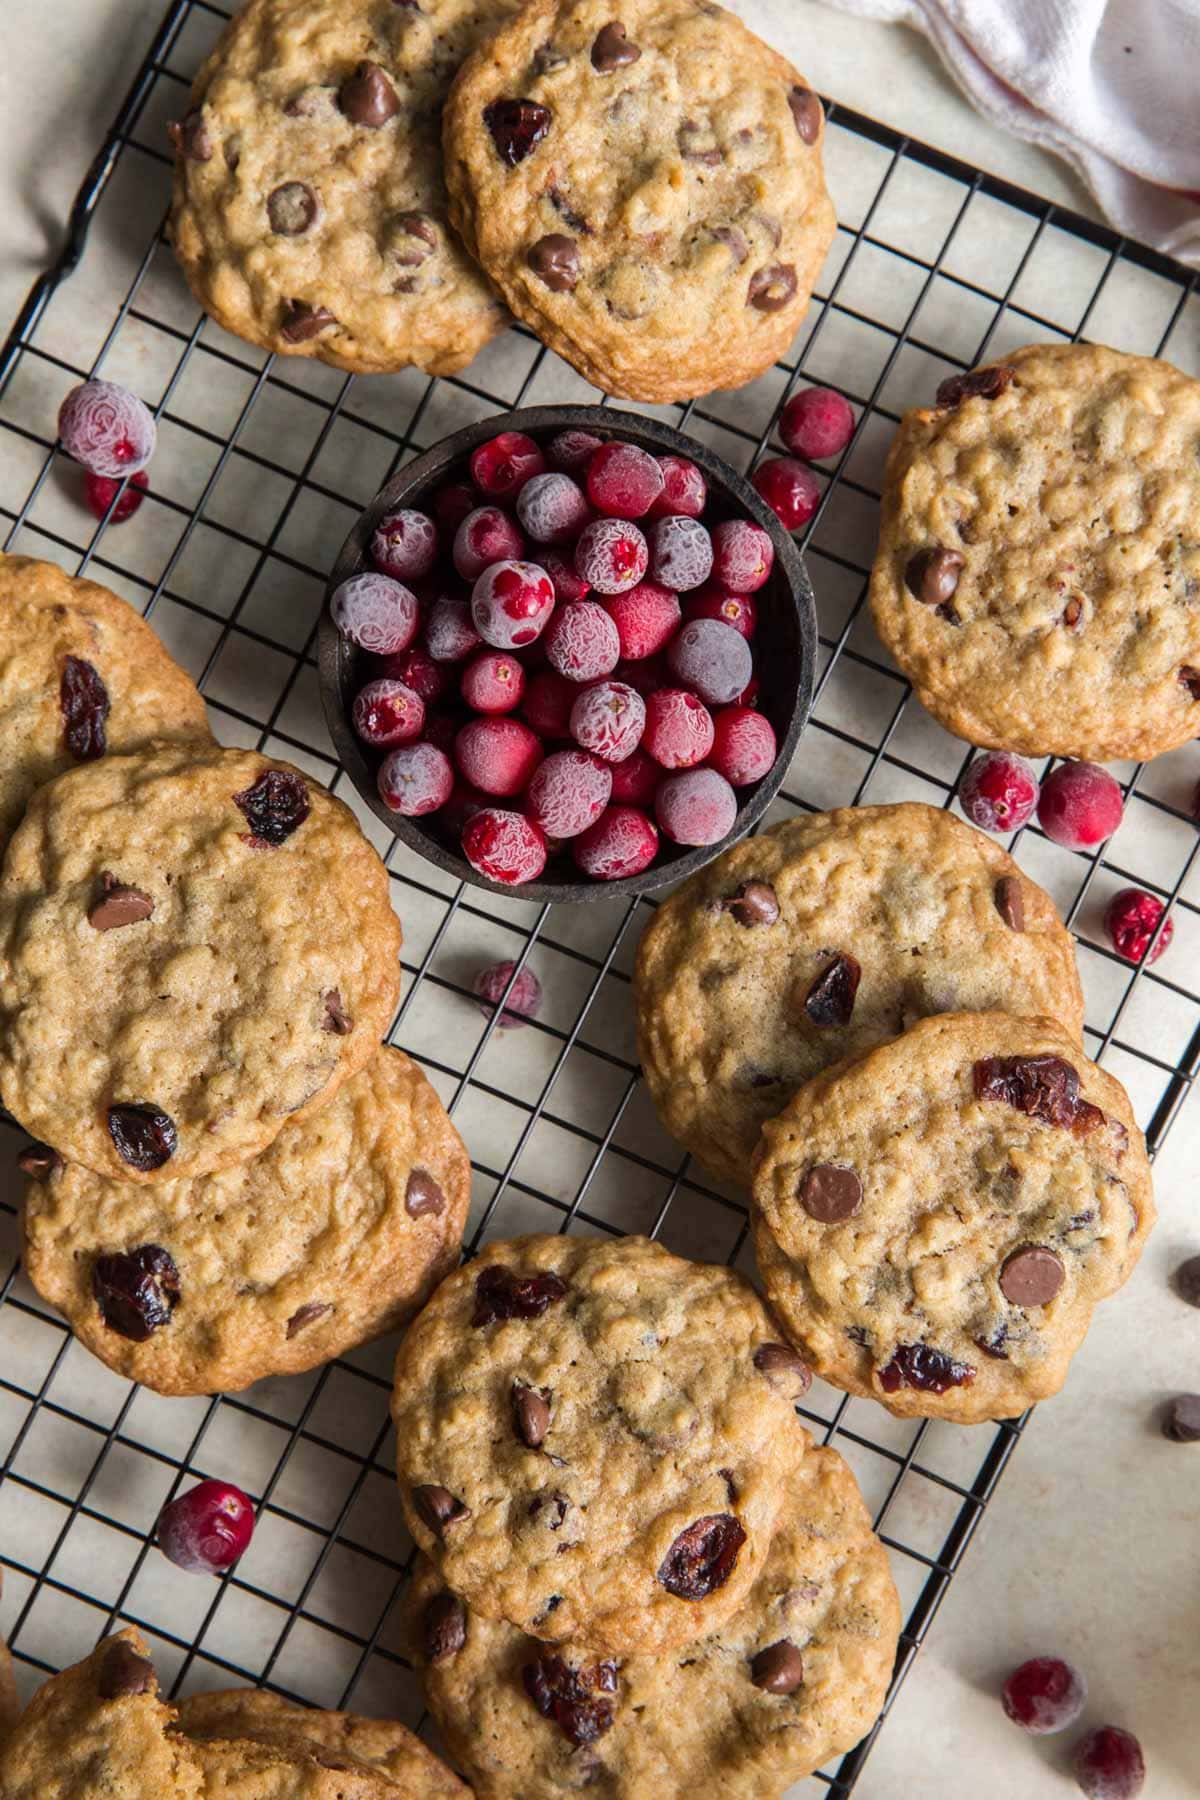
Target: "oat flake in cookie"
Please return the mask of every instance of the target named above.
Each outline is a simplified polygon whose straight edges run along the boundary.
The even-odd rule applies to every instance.
[[[97,1173],[123,1181],[177,1180],[228,1166],[263,1150],[301,1110],[319,1108],[375,1053],[398,996],[400,927],[390,904],[387,873],[350,811],[310,777],[252,751],[185,744],[87,763],[38,791],[9,845],[0,893],[0,1094],[31,1136]]]
[[[570,1638],[606,1652],[667,1649],[689,1642],[737,1610],[761,1568],[784,1490],[809,1442],[793,1411],[810,1378],[794,1353],[759,1355],[782,1335],[749,1285],[726,1268],[688,1263],[646,1239],[605,1240],[536,1236],[495,1243],[444,1283],[401,1343],[393,1399],[401,1493],[409,1528],[444,1580],[473,1609],[553,1642]]]
[[[1031,345],[992,365],[946,380],[929,406],[906,414],[892,446],[885,479],[880,540],[869,591],[877,629],[929,711],[951,732],[977,745],[1081,759],[1150,758],[1200,735],[1200,384],[1164,362],[1087,344]]]
[[[441,106],[458,64],[491,30],[516,11],[519,0],[251,0],[229,26],[195,81],[188,111],[173,129],[177,155],[171,233],[178,258],[198,302],[227,330],[277,353],[307,355],[355,372],[388,371],[412,365],[443,376],[461,369],[506,323],[505,311],[449,226],[439,144]]]
[[[795,336],[836,225],[821,166],[822,110],[803,77],[729,13],[705,0],[535,0],[463,66],[443,119],[446,173],[454,221],[514,312],[593,384],[608,392],[650,402],[670,401],[746,383],[781,357]]]
[[[1135,1266],[1155,1216],[1146,1147],[1123,1088],[1050,1022],[994,1014],[954,1014],[922,1021],[898,1040],[837,1066],[805,1086],[777,1118],[764,1125],[753,1188],[755,1248],[768,1295],[813,1368],[837,1387],[879,1400],[898,1416],[937,1416],[963,1423],[1010,1417],[1059,1390],[1097,1302],[1117,1291]]]

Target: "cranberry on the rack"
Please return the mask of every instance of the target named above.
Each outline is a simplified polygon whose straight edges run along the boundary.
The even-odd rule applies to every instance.
[[[586,471],[587,493],[592,505],[608,517],[634,521],[645,516],[664,491],[664,471],[655,457],[635,444],[619,440],[600,445],[588,462]]]
[[[338,630],[360,648],[378,655],[396,654],[408,648],[417,634],[420,621],[420,610],[416,596],[403,584],[382,573],[365,571],[343,581],[334,591],[331,601],[331,613]]]
[[[517,500],[517,515],[529,538],[540,545],[562,544],[574,538],[593,515],[587,498],[575,480],[567,473],[551,471],[536,475],[523,486]]]
[[[539,877],[546,864],[547,847],[544,835],[534,823],[517,812],[490,807],[473,814],[464,827],[462,834],[462,848],[467,859],[478,872],[489,878],[508,885],[519,885]]]
[[[618,880],[639,874],[653,862],[658,850],[658,833],[650,819],[638,808],[627,805],[610,805],[593,826],[572,841],[572,854],[577,865],[584,873],[597,880]]]
[[[651,572],[655,581],[677,593],[690,592],[708,580],[713,567],[713,542],[708,530],[700,521],[684,515],[674,515],[656,521],[650,528]]]
[[[441,749],[429,742],[419,742],[392,750],[381,764],[377,778],[378,791],[386,806],[403,816],[418,817],[437,811],[449,803],[454,786],[454,772],[449,756]]]
[[[703,618],[718,620],[732,628],[748,641],[753,638],[757,620],[756,603],[750,594],[736,592],[715,581],[706,584],[689,599],[687,614],[688,620]]]
[[[673,770],[693,767],[704,760],[713,746],[714,726],[712,716],[699,698],[688,690],[665,688],[652,693],[646,700],[646,722],[640,745],[660,767]]]
[[[1008,1718],[1034,1735],[1052,1734],[1072,1724],[1082,1711],[1087,1699],[1086,1683],[1081,1671],[1059,1657],[1036,1657],[1021,1664],[1009,1675],[1002,1688],[1002,1706]]]
[[[434,601],[425,623],[425,645],[431,660],[436,664],[453,664],[463,660],[480,646],[482,640],[474,625],[469,602],[444,596]]]
[[[480,653],[465,667],[461,681],[461,693],[467,704],[480,714],[495,715],[511,712],[519,705],[525,689],[526,677],[523,667],[511,653],[491,650]]]
[[[1066,848],[1076,850],[1090,849],[1111,837],[1120,825],[1123,814],[1123,798],[1119,784],[1104,768],[1090,762],[1066,762],[1055,768],[1043,781],[1037,808],[1038,820],[1047,837]]]
[[[521,709],[526,720],[542,737],[550,739],[567,737],[570,731],[570,713],[579,693],[578,685],[571,682],[554,670],[548,668],[534,673],[528,681]]]
[[[248,1549],[255,1525],[253,1505],[246,1494],[230,1483],[209,1478],[167,1504],[160,1513],[156,1529],[159,1546],[170,1561],[190,1572],[217,1573],[233,1565]]]
[[[618,594],[636,586],[645,575],[649,558],[648,542],[636,524],[605,516],[586,525],[575,545],[574,560],[578,574],[600,594]]]
[[[88,508],[96,518],[103,520],[118,493],[121,484],[118,478],[104,476],[88,471],[85,476],[85,498]],[[149,479],[145,471],[138,471],[130,477],[108,520],[108,524],[118,524],[126,521],[137,512],[148,489]]]
[[[497,506],[478,507],[463,518],[455,532],[451,553],[455,570],[464,580],[475,581],[493,562],[519,560],[525,549],[523,536],[512,518]]]
[[[734,826],[737,812],[737,799],[729,783],[712,768],[694,768],[665,777],[658,787],[655,796],[655,815],[659,826],[671,840],[681,845],[704,846],[720,842]]]
[[[352,721],[356,734],[368,745],[378,748],[412,741],[420,736],[424,726],[425,708],[420,696],[396,679],[381,678],[368,683],[356,696],[352,705]]]
[[[768,719],[754,709],[735,705],[722,709],[714,717],[714,738],[709,763],[736,788],[752,784],[767,775],[773,767],[777,756],[777,743],[775,733]]]
[[[612,777],[609,767],[584,750],[564,750],[547,756],[530,781],[525,804],[527,814],[550,839],[561,840],[575,837],[595,822],[609,802],[612,786]]]
[[[754,487],[764,501],[770,506],[787,530],[797,531],[807,524],[816,512],[822,493],[820,482],[806,465],[791,457],[781,457],[767,460],[758,466],[751,477]]]
[[[506,560],[491,565],[479,575],[472,590],[471,608],[473,624],[486,642],[497,648],[511,650],[531,644],[538,638],[550,619],[556,604],[553,586],[542,567],[533,562]]]
[[[752,653],[746,640],[732,627],[719,620],[700,619],[687,621],[667,649],[668,666],[680,684],[695,691],[706,703],[719,705],[733,702],[747,685],[753,673]]]
[[[681,612],[678,596],[674,592],[651,581],[643,581],[625,593],[605,597],[602,604],[617,628],[621,657],[628,661],[636,661],[655,654],[667,644],[680,624]]]
[[[523,792],[544,754],[541,741],[527,725],[512,717],[480,717],[470,721],[461,728],[455,739],[455,761],[464,778],[482,792],[499,797],[511,797]]]
[[[1006,750],[983,753],[971,763],[961,783],[959,796],[964,814],[974,825],[991,832],[1012,832],[1024,825],[1033,814],[1038,802],[1039,786],[1034,767],[1025,759]]]
[[[67,452],[93,474],[114,478],[134,474],[144,469],[152,458],[156,443],[156,424],[151,412],[137,396],[117,384],[94,378],[74,387],[61,404],[58,419],[58,436]]]
[[[702,471],[691,459],[667,452],[657,458],[664,480],[663,489],[648,511],[647,517],[654,519],[676,514],[700,518],[703,514],[707,500],[707,484]]]
[[[512,961],[504,961],[479,969],[473,980],[472,989],[480,1004],[479,1010],[490,1020],[503,998],[503,1005],[495,1028],[501,1031],[524,1027],[539,1014],[543,997],[541,983],[533,970],[526,966],[512,980],[516,964]],[[510,981],[513,985],[505,997]]]
[[[844,397],[833,389],[817,387],[803,390],[790,398],[783,409],[779,423],[779,436],[792,455],[811,461],[825,460],[839,455],[851,438],[854,428],[854,412]]]
[[[774,562],[774,546],[766,529],[746,518],[730,518],[719,523],[713,532],[713,577],[716,582],[739,593],[751,593],[761,588],[769,578]]]
[[[381,520],[372,537],[371,552],[372,559],[378,569],[397,580],[407,582],[420,579],[432,569],[438,555],[438,534],[434,521],[426,514],[415,509],[405,508],[387,515]]]
[[[612,672],[620,658],[621,648],[617,626],[604,607],[593,601],[586,600],[558,606],[546,632],[545,641],[546,656],[552,668],[569,680],[580,683],[596,680]]]
[[[539,446],[528,435],[514,431],[505,431],[477,447],[470,457],[471,476],[479,490],[493,498],[514,498],[527,481],[545,469],[545,459]]]
[[[645,726],[646,706],[640,694],[626,684],[612,680],[600,680],[583,689],[573,704],[569,721],[571,734],[581,747],[609,762],[620,762],[638,746]]]
[[[1155,963],[1170,944],[1174,930],[1174,921],[1168,918],[1152,948],[1151,941],[1165,911],[1165,902],[1148,891],[1130,887],[1116,893],[1105,910],[1104,926],[1114,947],[1123,957],[1134,963]]]

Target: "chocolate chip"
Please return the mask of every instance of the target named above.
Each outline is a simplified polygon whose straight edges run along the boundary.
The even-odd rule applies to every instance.
[[[744,233],[736,226],[716,226],[711,228],[711,235],[715,241],[722,243],[729,251],[733,262],[740,267],[745,262],[749,254],[749,243]]]
[[[922,1344],[904,1344],[897,1347],[890,1362],[877,1372],[880,1385],[886,1393],[895,1393],[902,1385],[940,1395],[951,1387],[971,1384],[977,1372],[971,1365],[960,1362],[934,1347]]]
[[[97,930],[103,932],[143,921],[153,915],[154,903],[150,896],[140,889],[120,883],[111,872],[103,871],[100,878],[101,892],[89,908],[87,915],[88,922]]]
[[[1012,876],[1004,876],[997,881],[994,888],[994,903],[999,914],[1007,926],[1015,932],[1023,932],[1025,928],[1025,913],[1023,892],[1019,878]]]
[[[548,1530],[555,1531],[560,1529],[570,1505],[569,1498],[555,1489],[549,1496],[538,1496],[528,1506],[528,1516],[536,1518],[545,1506],[550,1505],[554,1510],[554,1515],[548,1522]],[[562,1460],[550,1458],[551,1461]]]
[[[231,797],[251,827],[250,843],[255,847],[278,847],[305,822],[312,807],[308,787],[299,775],[287,770],[267,769],[249,787]]]
[[[401,267],[418,267],[425,262],[438,246],[438,237],[436,227],[429,215],[418,211],[410,211],[398,214],[394,222],[394,228],[404,241],[402,245],[394,254],[394,259]]]
[[[590,234],[591,228],[585,216],[577,211],[566,194],[552,181],[545,190],[546,196],[559,214],[573,231],[584,234]]]
[[[974,1341],[979,1349],[992,1360],[1009,1360],[1008,1353],[1004,1347],[1008,1338],[1007,1322],[1000,1321],[986,1338],[976,1337]]]
[[[823,118],[822,108],[816,95],[809,89],[795,84],[788,93],[788,103],[800,138],[807,145],[811,146],[817,142]]]
[[[110,1136],[119,1155],[130,1167],[144,1173],[159,1169],[171,1158],[177,1147],[177,1129],[172,1119],[162,1109],[150,1104],[117,1103],[107,1109],[107,1120]]]
[[[100,1698],[107,1700],[157,1692],[157,1678],[153,1664],[149,1659],[139,1654],[126,1639],[117,1639],[110,1643],[106,1650],[98,1675],[97,1687]]]
[[[839,1223],[855,1215],[861,1208],[863,1197],[862,1183],[854,1168],[830,1164],[817,1164],[807,1171],[799,1184],[798,1197],[807,1215],[821,1224]]]
[[[353,1030],[353,1021],[345,1011],[341,999],[340,990],[335,988],[327,991],[323,996],[324,1015],[321,1029],[326,1032],[341,1036],[347,1035]]]
[[[938,547],[929,547],[914,554],[905,567],[905,583],[911,593],[924,604],[937,607],[946,607],[956,591],[966,559],[960,552]]]
[[[286,1337],[290,1341],[310,1324],[333,1311],[332,1303],[314,1302],[305,1303],[288,1319],[286,1327]]]
[[[337,324],[335,316],[323,305],[314,306],[300,299],[292,299],[285,306],[281,324],[281,335],[289,344],[298,344],[311,340],[328,328]]]
[[[436,1484],[423,1484],[413,1488],[411,1498],[414,1508],[421,1519],[438,1538],[444,1540],[446,1529],[470,1515],[470,1508],[443,1486]]]
[[[429,1662],[436,1666],[450,1661],[466,1643],[466,1612],[463,1602],[451,1592],[441,1592],[431,1598],[424,1609],[422,1627],[425,1654]]]
[[[742,883],[733,896],[721,902],[721,908],[740,925],[747,928],[758,926],[771,926],[778,920],[780,911],[775,890],[767,883],[755,881]]]
[[[60,681],[59,702],[64,724],[64,743],[69,754],[79,762],[94,760],[104,755],[106,748],[106,722],[111,704],[106,687],[96,668],[86,660],[69,655],[65,657]]]
[[[657,1580],[669,1592],[679,1598],[694,1601],[702,1600],[724,1585],[733,1571],[741,1548],[746,1540],[746,1532],[738,1519],[728,1513],[701,1517],[678,1534],[657,1572]]]
[[[543,1443],[549,1428],[551,1413],[549,1401],[551,1395],[545,1390],[539,1390],[518,1380],[513,1382],[512,1401],[515,1428],[518,1437],[530,1449],[539,1449]]]
[[[1163,1416],[1162,1430],[1163,1436],[1175,1442],[1186,1443],[1200,1441],[1200,1394],[1186,1394],[1175,1397],[1168,1405]]]
[[[750,1665],[751,1679],[755,1686],[767,1692],[778,1695],[790,1695],[801,1685],[804,1677],[803,1659],[800,1652],[790,1640],[781,1639],[756,1654]]]
[[[736,1504],[738,1497],[738,1488],[732,1469],[723,1467],[717,1470],[724,1482],[728,1502],[732,1505]]]
[[[430,1215],[439,1215],[445,1210],[445,1197],[442,1188],[430,1173],[422,1168],[415,1168],[409,1173],[405,1193],[405,1208],[410,1217],[415,1218]]]
[[[490,1265],[476,1278],[476,1302],[471,1321],[472,1326],[480,1328],[498,1320],[530,1320],[542,1316],[549,1306],[566,1296],[567,1284],[550,1272],[524,1277],[502,1265]]]
[[[316,220],[320,204],[312,188],[300,181],[292,181],[276,187],[267,198],[268,218],[272,231],[282,236],[298,236],[308,231]]]
[[[50,1147],[38,1141],[32,1141],[18,1153],[17,1164],[21,1172],[34,1179],[46,1180],[63,1166],[63,1158]]]
[[[776,1342],[768,1342],[758,1346],[753,1355],[754,1366],[776,1385],[782,1388],[794,1399],[804,1395],[811,1385],[812,1376],[811,1371],[798,1352],[788,1345]]]
[[[531,246],[527,254],[527,265],[552,292],[570,292],[577,284],[580,273],[580,254],[575,240],[565,234],[553,233],[542,237]]]
[[[748,304],[760,311],[771,313],[784,309],[795,297],[798,285],[795,267],[789,264],[778,264],[757,270],[750,280],[748,292]]]
[[[551,42],[547,41],[540,46],[534,54],[532,61],[532,72],[536,75],[543,75],[564,67],[568,61],[567,55]]]
[[[636,62],[642,54],[640,47],[628,39],[625,25],[619,21],[612,21],[601,28],[593,43],[591,51],[591,61],[594,68],[601,73],[607,73]]]
[[[1006,1259],[999,1278],[1001,1291],[1010,1303],[1023,1307],[1039,1307],[1048,1304],[1058,1294],[1065,1278],[1064,1266],[1058,1255],[1043,1246],[1026,1246],[1017,1250]]]
[[[365,59],[357,65],[353,75],[342,84],[338,96],[339,109],[351,123],[372,129],[381,128],[399,112],[399,101],[394,87],[379,64]]]
[[[936,390],[936,403],[939,408],[955,408],[968,398],[977,397],[989,400],[996,398],[1009,387],[1015,376],[1014,368],[1006,365],[996,365],[962,373],[945,379]]]
[[[129,1251],[98,1256],[93,1270],[92,1290],[105,1325],[132,1341],[144,1342],[156,1331],[168,1323],[181,1294],[180,1276],[173,1259],[162,1246],[148,1244]]]
[[[851,1018],[861,975],[861,967],[854,957],[840,952],[813,981],[804,996],[803,1009],[812,1023],[821,1028],[844,1027]]]
[[[719,166],[724,159],[711,128],[702,126],[690,118],[682,123],[677,134],[679,149],[685,159],[707,166]]]
[[[200,110],[195,108],[187,113],[182,121],[171,121],[167,127],[167,134],[171,143],[185,159],[202,163],[209,161],[213,154],[213,142]]]
[[[1187,1260],[1176,1269],[1173,1277],[1175,1289],[1180,1298],[1192,1306],[1200,1307],[1200,1255],[1196,1255]],[[43,1146],[32,1146],[31,1148],[39,1149]]]
[[[524,160],[545,137],[551,125],[551,112],[545,107],[531,100],[505,98],[494,101],[484,108],[483,117],[501,160],[509,167],[514,167]]]
[[[1200,669],[1187,665],[1182,665],[1178,672],[1178,679],[1188,692],[1191,700],[1200,702]]]

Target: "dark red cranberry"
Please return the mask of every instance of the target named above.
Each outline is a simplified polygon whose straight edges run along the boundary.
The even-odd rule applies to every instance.
[[[1086,1703],[1087,1689],[1083,1675],[1072,1665],[1059,1658],[1037,1657],[1024,1662],[1009,1675],[1002,1690],[1002,1706],[1008,1718],[1034,1735],[1050,1734],[1064,1729],[1075,1721]]]
[[[228,1482],[212,1479],[203,1481],[165,1506],[157,1522],[158,1544],[169,1560],[189,1572],[217,1573],[233,1565],[249,1547],[255,1524],[253,1505],[247,1495]]]
[[[150,1244],[132,1250],[98,1256],[93,1270],[92,1289],[105,1325],[132,1341],[143,1342],[168,1322],[180,1297],[181,1285],[178,1270],[171,1256],[161,1246]]]
[[[836,956],[814,980],[808,989],[804,1001],[804,1009],[809,1019],[820,1028],[844,1027],[851,1018],[861,975],[861,966],[854,957],[844,953]]]
[[[528,1320],[542,1316],[551,1304],[562,1299],[567,1291],[567,1283],[549,1271],[524,1277],[502,1265],[493,1265],[481,1272],[476,1281],[476,1303],[471,1323],[478,1328],[499,1320],[519,1319]]]
[[[606,1661],[576,1670],[554,1653],[544,1653],[522,1668],[522,1680],[527,1694],[542,1716],[555,1722],[572,1744],[578,1747],[592,1743],[611,1728],[615,1715],[614,1703],[599,1696],[617,1691],[616,1663]]]
[[[510,167],[514,167],[524,160],[548,133],[552,117],[548,109],[533,101],[514,98],[502,98],[494,101],[484,108],[483,117],[501,160]]]
[[[1145,1763],[1139,1741],[1130,1733],[1114,1726],[1103,1726],[1089,1733],[1076,1748],[1073,1764],[1076,1781],[1088,1800],[1133,1800],[1142,1792],[1145,1781]]]
[[[1030,1116],[1083,1136],[1102,1125],[1106,1117],[1100,1108],[1079,1097],[1079,1072],[1062,1058],[1044,1055],[1035,1057],[986,1058],[975,1062],[973,1074],[975,1095],[978,1099],[1004,1101]]]
[[[140,1172],[147,1173],[162,1167],[173,1155],[177,1147],[177,1129],[170,1116],[154,1105],[131,1103],[116,1103],[108,1108],[107,1123],[114,1146],[124,1162]]]
[[[110,706],[108,692],[98,672],[90,662],[69,655],[65,657],[60,682],[59,703],[64,722],[64,740],[67,751],[78,762],[94,760],[104,755],[106,747],[106,723]]]
[[[129,477],[126,487],[109,516],[109,511],[121,485],[119,479],[103,476],[88,472],[85,478],[85,497],[88,508],[96,518],[103,520],[107,517],[110,525],[124,522],[134,515],[142,503],[149,481],[147,473],[142,469]]]
[[[308,787],[298,774],[282,769],[268,769],[248,788],[232,797],[251,828],[251,843],[255,846],[278,846],[296,831],[308,817],[311,805]]]
[[[893,1393],[904,1386],[941,1395],[952,1387],[968,1385],[974,1380],[976,1371],[971,1365],[962,1363],[931,1346],[920,1344],[907,1344],[898,1346],[889,1364],[878,1372],[880,1384],[886,1393]]]
[[[729,1514],[702,1516],[676,1537],[657,1573],[659,1583],[676,1597],[693,1601],[702,1600],[724,1585],[732,1573],[747,1535],[739,1520]]]

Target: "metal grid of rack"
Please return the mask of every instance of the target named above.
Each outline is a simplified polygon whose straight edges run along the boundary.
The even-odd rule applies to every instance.
[[[313,649],[324,574],[357,510],[404,460],[465,420],[532,402],[599,398],[522,329],[507,334],[458,379],[347,377],[311,362],[269,360],[206,322],[186,293],[161,232],[170,173],[163,128],[233,6],[174,0],[76,202],[64,253],[37,283],[0,358],[0,508],[6,546],[93,575],[143,609],[203,687],[218,736],[291,758],[357,804],[333,758],[318,703]],[[263,1382],[244,1395],[165,1401],[114,1377],[84,1353],[20,1278],[15,1186],[0,1194],[0,1468],[6,1626],[25,1682],[77,1658],[120,1619],[144,1628],[170,1691],[251,1682],[304,1701],[421,1718],[397,1625],[410,1551],[394,1501],[387,1419],[389,1346],[370,1346],[305,1377]],[[770,819],[830,805],[915,797],[950,807],[969,753],[925,716],[875,641],[863,611],[883,459],[895,420],[948,373],[1032,339],[1089,338],[1168,358],[1200,375],[1195,277],[1169,260],[828,101],[827,163],[841,226],[808,318],[786,361],[744,391],[658,411],[747,468],[765,451],[780,405],[799,379],[830,382],[853,399],[860,422],[803,537],[818,598],[822,650],[814,714]],[[649,901],[551,909],[464,889],[403,850],[363,808],[356,810],[389,866],[405,931],[405,991],[391,1037],[421,1061],[453,1113],[475,1159],[469,1242],[524,1230],[648,1231],[681,1253],[749,1265],[744,1204],[697,1173],[656,1126],[632,1049],[628,969]],[[1150,766],[1121,768],[1129,803],[1121,833],[1093,857],[1066,853],[1027,829],[1018,853],[1076,930],[1088,1004],[1088,1049],[1124,1080],[1155,1150],[1184,1104],[1200,1058],[1200,994],[1183,983],[1200,965],[1200,841],[1190,811],[1200,764],[1191,748]],[[1025,1424],[969,1429],[902,1421],[816,1383],[802,1413],[854,1466],[889,1550],[907,1614],[889,1710]],[[53,422],[62,393],[92,372],[126,382],[154,404],[161,432],[148,500],[129,523],[93,522],[80,503],[81,475],[53,446]],[[152,1525],[163,1502],[197,1474],[231,1475],[254,1495],[261,1519],[249,1554],[212,1583],[181,1575],[151,1549]],[[1132,879],[1162,894],[1176,922],[1176,954],[1135,971],[1106,948],[1098,922],[1107,894]],[[536,968],[548,997],[539,1021],[502,1039],[469,999],[473,969],[501,957]],[[849,1795],[877,1735],[793,1793]],[[5,1124],[0,1159],[20,1141]]]

